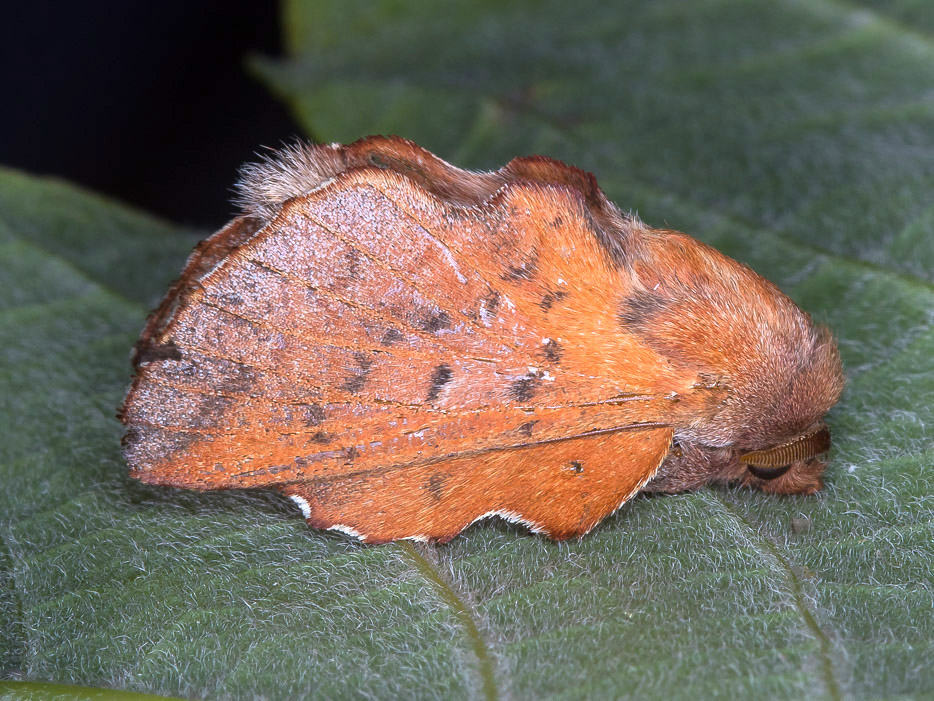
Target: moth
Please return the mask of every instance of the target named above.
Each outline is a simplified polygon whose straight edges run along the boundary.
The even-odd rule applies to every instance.
[[[683,233],[650,228],[610,203],[591,174],[542,156],[517,158],[496,172],[473,172],[456,168],[408,140],[374,136],[349,145],[296,145],[243,170],[238,194],[244,213],[195,248],[180,278],[148,320],[132,354],[136,374],[119,415],[126,428],[123,445],[131,476],[146,483],[201,490],[272,487],[295,500],[310,526],[342,531],[370,544],[403,539],[446,542],[477,520],[496,515],[557,540],[583,535],[640,491],[677,492],[712,483],[739,483],[782,495],[820,490],[830,436],[822,419],[841,394],[845,379],[832,335],[756,272]]]

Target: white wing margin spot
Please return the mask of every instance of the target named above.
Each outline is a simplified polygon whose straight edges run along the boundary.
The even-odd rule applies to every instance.
[[[307,521],[311,516],[311,511],[310,506],[305,498],[295,495],[289,495],[289,497],[293,502],[297,504],[303,516]]]

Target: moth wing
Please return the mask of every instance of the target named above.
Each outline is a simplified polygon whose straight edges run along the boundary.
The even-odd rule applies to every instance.
[[[654,474],[668,452],[672,436],[671,428],[657,428],[590,436],[472,456],[465,456],[414,467],[377,470],[286,485],[279,489],[298,503],[310,526],[344,532],[370,544],[408,538],[419,541],[446,542],[477,520],[493,515],[522,524],[557,541],[583,535],[635,494]]]
[[[202,489],[319,484],[321,479],[358,480],[369,471],[387,471],[398,486],[424,483],[418,477],[446,461],[475,460],[502,470],[488,476],[503,482],[513,481],[512,458],[594,434],[622,431],[665,424],[685,380],[619,323],[620,300],[630,295],[634,283],[623,260],[629,231],[595,231],[593,206],[573,183],[581,173],[542,159],[524,159],[492,174],[466,174],[399,139],[372,145],[381,160],[393,159],[393,169],[373,167],[373,153],[359,144],[327,156],[344,168],[284,202],[262,226],[255,217],[237,219],[195,252],[183,277],[150,320],[137,348],[137,374],[120,414],[128,427],[124,447],[133,476],[147,482]],[[614,468],[627,474],[621,484],[640,483],[658,464],[620,450]],[[430,536],[445,537],[469,515],[458,510],[460,520]],[[546,527],[557,534],[573,532],[565,524]],[[397,499],[395,492],[382,490],[382,498]],[[320,509],[321,498],[306,497]]]

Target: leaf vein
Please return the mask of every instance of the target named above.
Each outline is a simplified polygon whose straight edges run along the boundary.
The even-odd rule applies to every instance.
[[[830,636],[821,626],[814,613],[808,605],[800,578],[788,559],[774,542],[759,533],[758,529],[731,504],[718,493],[708,492],[731,517],[749,533],[749,542],[759,544],[757,548],[761,554],[775,562],[785,578],[796,608],[808,630],[818,643],[818,662],[828,695],[834,701],[841,701],[844,697],[841,684],[835,673],[831,652],[831,643]]]
[[[476,614],[472,613],[468,602],[458,594],[432,561],[410,542],[403,542],[401,546],[402,554],[421,575],[426,578],[447,605],[452,609],[465,630],[478,664],[483,697],[489,701],[493,701],[499,698],[492,654],[475,621]]]

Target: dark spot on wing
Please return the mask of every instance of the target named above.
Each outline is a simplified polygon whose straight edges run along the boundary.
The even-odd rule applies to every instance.
[[[545,312],[548,312],[554,304],[559,302],[566,298],[568,294],[566,290],[559,289],[547,293],[543,296],[539,303],[540,308]]]
[[[576,460],[574,461],[570,461],[567,466],[567,469],[576,474],[581,474],[584,470],[582,462]]]
[[[485,303],[485,312],[490,315],[495,315],[501,300],[500,293],[493,291],[484,299]]]
[[[185,419],[185,428],[196,428],[209,429],[217,425],[221,416],[225,414],[234,402],[233,398],[216,395],[198,395],[193,404],[191,412],[186,412]]]
[[[428,491],[433,501],[438,502],[442,499],[444,484],[449,477],[449,473],[441,472],[436,472],[430,476],[424,486]]]
[[[561,228],[563,226],[564,222],[562,217],[559,216],[554,218],[551,222],[551,227],[555,229]]]
[[[310,437],[311,441],[322,444],[326,444],[331,442],[334,438],[333,434],[328,433],[324,431],[318,431]]]
[[[194,385],[198,387],[209,386],[221,394],[247,394],[252,390],[258,380],[256,371],[251,365],[229,360],[206,357],[194,351],[186,351],[181,362],[157,366],[159,377],[166,379],[172,384],[177,384],[186,387]]]
[[[528,437],[532,434],[534,426],[539,421],[534,420],[521,424],[516,430],[517,433],[523,436]]]
[[[367,381],[370,370],[372,369],[373,361],[367,354],[358,351],[354,353],[354,357],[357,367],[352,369],[350,375],[346,377],[341,387],[342,390],[352,393],[356,393],[362,390]]]
[[[346,463],[347,464],[352,464],[359,453],[356,448],[357,447],[351,446],[342,451],[342,456]]]
[[[322,407],[316,403],[311,403],[313,404],[300,405],[303,411],[304,417],[304,423],[309,427],[318,427],[325,419],[325,413]]]
[[[125,449],[133,447],[141,441],[141,430],[135,427],[129,427],[121,438],[121,446]]]
[[[233,361],[217,361],[217,371],[213,376],[218,391],[222,393],[249,393],[258,381],[257,372],[251,366]]]
[[[344,253],[343,258],[345,278],[351,281],[359,280],[361,276],[361,254],[355,249],[351,248]]]
[[[668,299],[646,291],[637,291],[625,298],[622,302],[619,314],[619,319],[622,325],[628,328],[641,326],[651,321],[654,316],[664,310],[668,303]]]
[[[445,310],[440,310],[436,312],[432,312],[425,316],[419,323],[420,328],[429,333],[434,333],[440,330],[447,329],[451,327],[451,319]]]
[[[427,401],[431,402],[438,398],[442,389],[451,379],[453,374],[451,368],[445,364],[441,364],[435,368],[430,381],[429,390],[427,396]]]
[[[136,347],[134,352],[133,363],[134,367],[144,363],[167,360],[178,361],[182,360],[182,354],[173,341],[171,340],[164,344],[148,343]]]
[[[403,339],[403,334],[395,328],[389,328],[384,333],[380,341],[381,345],[388,347]]]
[[[549,339],[542,347],[542,354],[547,361],[555,364],[559,363],[563,355],[563,347],[555,339]]]
[[[479,299],[477,309],[470,312],[471,318],[486,322],[496,315],[496,312],[500,303],[500,296],[498,292],[491,290],[487,294]]]
[[[243,299],[239,294],[228,292],[229,293],[224,293],[219,296],[219,300],[223,306],[238,307],[243,305]]]
[[[523,280],[532,280],[538,268],[538,256],[536,251],[532,250],[526,259],[517,264],[513,264],[508,266],[505,273],[501,277],[506,280],[518,281]]]
[[[532,271],[524,265],[512,265],[508,267],[504,276],[505,279],[516,280],[532,280]]]
[[[509,389],[509,392],[512,399],[518,402],[528,402],[536,393],[538,381],[536,377],[530,376],[525,376],[513,381]]]

